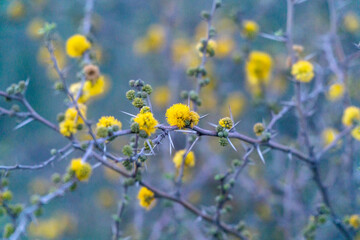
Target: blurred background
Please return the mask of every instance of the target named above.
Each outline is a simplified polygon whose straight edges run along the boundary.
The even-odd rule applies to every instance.
[[[90,38],[99,67],[106,78],[107,93],[88,105],[88,118],[95,123],[103,115],[113,115],[123,123],[123,129],[129,129],[130,117],[119,111],[137,113],[125,96],[129,79],[141,79],[153,86],[152,102],[155,116],[161,123],[165,123],[165,110],[175,102],[187,102],[180,98],[180,91],[195,89],[195,80],[186,75],[186,69],[200,65],[200,60],[195,45],[206,36],[206,25],[200,16],[200,11],[211,9],[211,0],[162,0],[152,1],[103,0],[95,1]],[[214,18],[217,47],[216,56],[208,61],[206,66],[211,80],[210,84],[202,89],[199,115],[210,114],[198,124],[203,128],[212,129],[208,122],[216,124],[221,117],[229,116],[229,105],[236,121],[241,121],[237,128],[239,132],[255,137],[252,127],[257,122],[269,122],[272,110],[280,110],[282,101],[289,101],[293,95],[293,86],[288,79],[289,73],[286,63],[286,49],[284,43],[259,36],[251,42],[241,36],[242,20],[253,20],[260,26],[260,32],[281,36],[285,30],[286,14],[286,1],[270,0],[225,0]],[[66,110],[65,96],[53,89],[57,77],[51,66],[42,36],[38,32],[45,22],[56,23],[55,35],[56,56],[61,66],[67,70],[67,81],[76,83],[77,61],[66,56],[65,49],[66,39],[80,31],[84,13],[85,0],[62,1],[52,0],[0,0],[0,89],[4,90],[11,84],[30,78],[27,97],[35,110],[55,124],[57,114]],[[235,223],[243,219],[255,239],[301,239],[302,230],[321,199],[311,179],[311,174],[301,162],[289,160],[285,154],[272,151],[265,154],[266,162],[265,166],[256,154],[252,154],[252,162],[241,175],[233,192],[234,198],[230,203],[235,210],[224,218],[228,223]],[[80,184],[76,191],[52,202],[46,207],[36,226],[30,226],[28,239],[110,239],[112,218],[122,194],[121,177],[115,173],[100,167],[95,170],[89,182]],[[130,203],[126,209],[122,223],[123,236],[130,236],[134,239],[208,239],[206,232],[207,225],[179,206],[160,200],[152,210],[146,211],[137,204],[136,195],[139,187],[129,189]],[[190,170],[183,188],[184,196],[201,209],[211,212],[217,190],[213,175],[226,172],[233,159],[242,157],[243,149],[239,141],[232,142],[239,151],[235,152],[230,146],[220,147],[217,138],[204,138],[195,146],[196,166]],[[0,165],[12,165],[16,163],[37,164],[49,158],[51,149],[64,147],[66,140],[39,123],[33,122],[18,130],[13,130],[17,123],[14,118],[0,117]],[[322,72],[314,83],[306,86],[310,91],[319,80],[327,87],[334,80],[334,76],[328,69],[322,50],[324,38],[329,31],[329,9],[326,1],[307,1],[296,6],[295,17],[294,42],[303,46],[305,55],[313,54],[316,70]],[[322,165],[322,171],[336,210],[341,216],[358,212],[356,193],[359,175],[355,170],[354,183],[349,187],[349,178],[344,174],[341,156],[343,146],[339,146]],[[81,156],[80,152],[74,152],[70,156],[43,169],[35,171],[12,172],[9,178],[15,201],[28,205],[31,194],[45,194],[56,186],[50,180],[53,172],[64,173],[71,158]],[[323,93],[314,103],[317,109],[309,124],[316,148],[320,149],[323,145],[322,132],[328,128],[341,129],[342,101],[329,102]],[[269,84],[260,95],[247,86],[244,70],[245,53],[254,50],[266,52],[273,58],[272,76]],[[335,1],[338,17],[338,33],[347,55],[355,51],[360,31],[358,1]],[[153,185],[167,191],[173,189],[173,183],[168,177],[176,173],[169,150],[169,141],[164,141],[157,151],[157,155],[150,158],[144,178]],[[295,112],[289,112],[277,123],[278,141],[297,148],[298,127]],[[359,71],[355,63],[349,71],[350,94],[354,105],[359,99],[357,78]],[[329,221],[318,231],[318,239],[341,239]],[[115,152],[121,152],[122,147],[129,141],[129,137],[122,137],[111,143],[110,148]],[[177,150],[185,148],[185,134],[176,133],[172,135]],[[358,163],[358,148],[355,144],[354,153],[355,158],[354,169]],[[0,99],[1,106],[12,106]],[[0,218],[0,226],[8,220]]]

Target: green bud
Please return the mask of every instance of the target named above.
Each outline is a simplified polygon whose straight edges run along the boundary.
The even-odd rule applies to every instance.
[[[143,81],[139,79],[140,80],[136,80],[135,83],[135,87],[142,87],[144,85],[144,81]]]
[[[223,132],[218,132],[217,136],[218,134],[218,137],[223,138],[224,136],[224,132],[222,131]]]
[[[223,195],[220,195],[216,196],[215,200],[216,202],[220,202],[224,201],[225,197]]]
[[[196,91],[192,90],[189,92],[190,98],[191,100],[196,101],[198,98],[198,93],[197,95]]]
[[[138,97],[134,99],[132,103],[134,107],[135,106],[137,108],[141,108],[145,105],[143,100],[142,98],[138,98]]]
[[[15,87],[12,85],[6,89],[7,94],[11,95],[15,93]]]
[[[60,81],[56,81],[58,82],[55,82],[54,86],[55,90],[59,91],[63,91],[64,90],[64,86],[62,82]]]
[[[4,187],[8,186],[9,184],[9,180],[7,178],[3,178],[1,181],[1,186]]]
[[[112,132],[116,132],[120,130],[120,129],[118,125],[114,125],[110,128],[112,128]]]
[[[135,133],[139,133],[140,128],[139,130],[139,124],[135,122],[133,124],[132,122],[130,129],[131,127],[131,132]]]
[[[61,177],[59,173],[56,173],[52,174],[51,178],[53,183],[55,183],[55,184],[60,182],[61,181]]]
[[[228,145],[228,142],[226,138],[220,138],[219,140],[219,144],[224,147]]]
[[[125,179],[123,184],[125,185],[123,186],[133,186],[135,184],[135,180],[132,178],[127,178]]]
[[[214,179],[217,181],[223,180],[224,179],[224,175],[220,174],[216,174],[218,175],[215,175]]]
[[[57,116],[57,121],[60,122],[64,121],[65,119],[65,115],[63,113],[59,113]]]
[[[40,200],[40,196],[35,194],[36,195],[32,195],[30,198],[30,200],[31,204],[36,205],[34,204],[38,204]]]
[[[18,86],[21,90],[22,92],[24,90],[26,86],[26,82],[22,80],[22,82],[21,80],[18,84]]]
[[[135,85],[135,80],[130,80],[129,82],[129,86],[132,87],[136,86]]]
[[[98,136],[102,138],[103,138],[107,137],[109,133],[108,128],[104,127],[101,127],[97,129],[97,136]]]
[[[133,150],[131,146],[129,145],[125,145],[122,150],[122,153],[126,156],[131,157],[133,154]]]
[[[223,135],[226,139],[227,138],[229,134],[228,131],[224,130],[226,131],[223,131]]]
[[[147,156],[143,155],[141,155],[140,154],[139,159],[141,162],[145,162],[147,160]]]
[[[216,8],[220,8],[222,5],[222,0],[216,0],[215,5]]]
[[[188,99],[189,94],[188,93],[188,92],[184,90],[185,91],[181,91],[180,96],[182,99]]]
[[[216,31],[215,28],[211,27],[209,31],[209,37],[212,38],[216,35]]]
[[[15,231],[15,228],[13,224],[11,223],[7,223],[4,228],[3,237],[6,239],[10,237]]]
[[[77,130],[79,130],[79,131],[83,129],[83,124],[77,124]]]
[[[40,207],[36,209],[34,213],[36,217],[38,217],[42,216],[43,212],[43,208]]]
[[[201,13],[201,17],[206,20],[209,20],[211,16],[209,12],[207,11],[202,11]]]
[[[57,149],[51,149],[50,153],[52,154],[50,155],[56,155],[57,153]]]
[[[219,132],[223,132],[224,128],[220,125],[219,124],[216,128],[216,131]]]
[[[148,138],[149,137],[147,133],[145,132],[147,131],[141,130],[139,132],[139,136],[142,138]]]
[[[130,90],[126,92],[126,98],[131,101],[134,100],[135,96],[135,91],[134,90]]]
[[[24,208],[22,204],[17,204],[10,206],[10,207],[12,211],[15,216],[19,216],[23,210],[23,208]]]
[[[20,109],[19,105],[15,104],[13,106],[12,104],[11,110],[15,112],[19,112],[20,110]]]
[[[3,191],[5,192],[1,193],[1,198],[5,201],[11,201],[13,197],[13,195],[11,191],[10,190],[6,190],[8,191]]]
[[[66,183],[70,181],[72,177],[73,176],[69,173],[65,173],[63,176],[63,182]]]
[[[143,86],[142,91],[146,92],[149,96],[151,94],[153,90],[151,86],[152,85],[146,84],[147,85]]]
[[[188,68],[186,73],[187,73],[188,76],[195,76],[197,73],[197,68]]]
[[[77,187],[77,182],[75,182],[70,186],[69,190],[71,191],[75,191]]]

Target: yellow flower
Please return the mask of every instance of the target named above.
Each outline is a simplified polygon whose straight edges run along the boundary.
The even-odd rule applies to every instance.
[[[72,108],[68,108],[65,113],[65,119],[74,121],[76,123],[82,124],[84,123],[83,119],[79,116],[78,117],[78,113],[75,107],[70,107]],[[81,113],[84,118],[86,118],[86,115],[87,109],[86,105],[79,103],[78,106]]]
[[[46,67],[47,67],[47,75],[52,79],[58,79],[58,74],[56,71],[52,66],[52,62],[48,49],[45,47],[41,47],[38,52],[37,57],[38,62],[42,64]],[[55,42],[54,47],[55,47],[54,51],[54,55],[60,68],[61,69],[62,69],[66,66],[67,60],[66,56],[63,49],[60,45],[60,44]]]
[[[149,136],[156,131],[156,126],[159,124],[157,120],[154,118],[152,113],[150,112],[146,112],[144,113],[140,113],[134,118],[134,122],[135,122],[139,124],[139,129],[145,131],[147,134]]]
[[[353,215],[351,215],[349,219],[349,223],[351,227],[352,226],[354,229],[358,229],[360,226],[360,219],[359,215],[355,214]]]
[[[92,172],[92,168],[90,164],[86,162],[83,162],[81,158],[75,158],[77,159],[72,159],[70,166],[70,170],[74,172],[79,181],[87,181],[90,177]]]
[[[68,39],[66,43],[66,51],[69,56],[74,58],[82,56],[84,52],[91,48],[91,43],[87,40],[85,36],[79,34],[75,34]]]
[[[355,127],[352,131],[351,134],[356,140],[360,141],[360,126]]]
[[[80,97],[78,100],[79,103],[85,103],[91,99],[95,97],[99,96],[105,92],[106,88],[106,82],[104,76],[100,76],[95,82],[91,81],[86,81],[84,84],[82,92]],[[81,82],[77,82],[70,85],[69,91],[76,97],[81,87]]]
[[[98,202],[101,206],[105,208],[109,208],[115,205],[116,203],[116,196],[114,192],[110,189],[101,189],[98,194],[97,197]]]
[[[75,134],[77,130],[76,125],[76,124],[73,120],[69,119],[66,119],[60,123],[59,126],[59,130],[61,134],[67,137],[69,137],[73,134]]]
[[[291,73],[295,79],[301,82],[310,82],[313,78],[314,77],[313,64],[308,61],[301,60],[297,62],[292,66]]]
[[[172,56],[173,62],[177,63],[178,64],[186,64],[186,63],[189,59],[189,55],[191,52],[191,44],[185,39],[175,39],[173,42],[171,47],[172,51]]]
[[[207,41],[206,48],[206,56],[214,56],[217,48],[217,44],[215,40],[211,39]],[[197,48],[200,57],[202,57],[205,49],[204,48],[204,44],[202,39],[196,46],[196,50]]]
[[[105,127],[106,128],[116,126],[118,126],[119,129],[121,129],[122,125],[123,124],[112,116],[104,116],[100,118],[97,124],[97,128]]]
[[[152,100],[154,105],[160,108],[165,108],[169,103],[171,98],[170,93],[170,89],[166,86],[162,86],[155,88],[153,94],[150,96],[152,96]]]
[[[353,12],[349,12],[344,16],[343,23],[344,27],[348,32],[352,33],[356,33],[359,29],[360,28],[359,19],[357,15]]]
[[[27,28],[27,32],[26,30],[28,36],[33,39],[37,39],[41,37],[43,35],[39,33],[39,31],[44,25],[44,20],[40,18],[35,18],[28,24]]]
[[[186,150],[184,149],[176,152],[174,157],[173,158],[173,162],[175,166],[177,169],[181,167],[183,160],[184,155],[186,152]],[[193,152],[191,150],[187,155],[185,159],[184,166],[187,167],[193,167],[195,164],[195,156]]]
[[[150,26],[145,37],[143,37],[135,41],[134,46],[134,50],[136,54],[142,55],[146,54],[150,52],[159,52],[165,43],[165,30],[163,26],[156,24]]]
[[[346,126],[350,126],[356,121],[360,121],[360,109],[358,107],[352,106],[348,106],[344,111],[342,119],[342,123]]]
[[[324,145],[326,146],[332,143],[335,139],[338,134],[338,131],[336,129],[330,128],[325,129],[322,133],[322,137]]]
[[[246,64],[246,72],[248,83],[251,85],[267,84],[268,83],[272,68],[272,59],[270,55],[264,52],[254,51],[250,53],[249,58]]]
[[[327,95],[329,100],[332,101],[336,101],[342,98],[344,94],[345,90],[344,85],[340,83],[336,83],[331,85],[328,91],[328,93]]]
[[[259,31],[259,27],[257,23],[254,21],[248,20],[244,20],[242,26],[242,36],[245,38],[250,39],[254,39],[257,35]]]
[[[138,194],[137,198],[138,198],[140,206],[148,210],[149,210],[154,206],[155,194],[150,190],[145,187],[143,187],[139,190]]]
[[[226,37],[222,37],[217,40],[216,55],[216,57],[220,58],[224,58],[230,55],[231,54],[235,47],[235,43],[233,39],[229,36],[224,36]]]
[[[199,115],[195,112],[189,110],[191,109],[186,105],[179,103],[178,104],[174,104],[174,105],[167,109],[166,114],[167,122],[172,126],[176,126],[181,129],[185,127],[190,126],[191,128],[198,124],[199,119]]]
[[[226,117],[219,120],[219,125],[227,129],[231,129],[233,125],[233,123],[230,117]]]
[[[8,17],[16,20],[19,19],[24,16],[25,12],[25,8],[23,3],[20,1],[14,0],[16,1],[11,1],[7,8],[7,15]]]

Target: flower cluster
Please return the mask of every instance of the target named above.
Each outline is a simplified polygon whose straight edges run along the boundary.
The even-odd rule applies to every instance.
[[[198,124],[200,116],[195,112],[190,110],[190,108],[186,105],[179,103],[178,104],[174,104],[174,105],[167,109],[166,114],[167,122],[172,126],[176,126],[180,129],[187,127],[191,127],[192,128]]]
[[[101,137],[106,137],[119,130],[122,128],[122,123],[116,119],[112,116],[104,116],[100,118],[96,126],[96,131],[98,136]]]
[[[150,210],[155,204],[154,199],[155,201],[155,196],[154,192],[145,187],[143,187],[139,190],[138,194],[137,198],[138,198],[140,206],[148,210]]]
[[[81,124],[85,123],[84,122],[83,117],[86,118],[86,115],[87,109],[86,105],[79,103],[78,106],[80,112],[82,116],[82,117],[78,114],[78,112],[75,106],[67,109],[64,115],[59,115],[59,130],[61,134],[67,137],[70,137],[71,135],[76,133],[79,128],[81,128]]]
[[[215,53],[217,47],[217,43],[213,39],[207,40],[203,39],[197,44],[196,49],[198,50],[200,58],[201,57],[202,57],[205,51],[207,57],[208,56],[212,57],[216,54]],[[205,48],[206,45],[206,50]]]
[[[157,124],[158,126],[158,121],[154,118],[153,114],[149,111],[147,112],[141,112],[134,118],[134,122],[135,122],[139,125],[139,129],[143,131],[145,131],[148,136],[151,136],[151,134],[155,133],[156,129]]]
[[[165,34],[165,30],[163,26],[156,24],[150,26],[147,32],[146,36],[143,37],[137,40],[134,44],[134,52],[140,55],[144,55],[153,52],[157,52],[161,50],[165,43],[165,38],[166,40]]]
[[[81,158],[75,158],[77,159],[72,159],[69,169],[69,171],[75,174],[76,178],[80,181],[87,181],[90,177],[92,172],[92,168],[90,164],[86,162],[83,162]]]
[[[66,51],[69,56],[73,58],[81,57],[87,50],[91,48],[91,43],[87,40],[85,36],[79,34],[75,34],[68,39],[66,43]]]
[[[259,31],[259,27],[257,23],[253,21],[249,20],[244,20],[242,24],[242,31],[241,33],[244,38],[249,39],[254,39],[257,35]]]
[[[294,64],[293,65],[291,69],[291,73],[296,80],[300,82],[305,82],[305,83],[309,82],[313,79],[314,75],[314,71],[312,63],[311,63],[308,61],[302,60],[300,60]]]

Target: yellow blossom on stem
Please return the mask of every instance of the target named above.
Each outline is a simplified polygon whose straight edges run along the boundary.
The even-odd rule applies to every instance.
[[[343,125],[347,126],[351,126],[355,121],[360,121],[360,109],[358,107],[352,106],[350,106],[345,109],[343,114],[342,121]]]
[[[359,215],[355,214],[353,215],[351,215],[349,219],[349,225],[353,227],[354,229],[358,229],[360,226],[360,219]]]
[[[226,117],[219,120],[219,125],[227,129],[231,129],[233,125],[233,122],[230,117]]]
[[[241,32],[243,37],[249,39],[254,39],[257,35],[259,31],[259,28],[258,24],[254,21],[248,20],[244,20],[242,26],[242,32]]]
[[[344,16],[343,23],[344,27],[347,31],[351,33],[355,33],[359,30],[360,26],[359,19],[357,15],[353,12],[349,12]]]
[[[191,128],[198,124],[200,116],[196,112],[190,111],[190,108],[186,105],[179,103],[178,104],[174,104],[174,105],[167,109],[166,114],[167,122],[172,126],[176,126],[181,129],[185,127],[190,126]]]
[[[352,131],[351,134],[356,140],[360,141],[360,126],[355,127]]]
[[[81,57],[84,53],[86,51],[91,48],[91,43],[87,40],[85,36],[79,34],[75,34],[68,39],[66,43],[66,51],[69,56],[73,58]]]
[[[139,201],[139,205],[144,208],[148,210],[150,210],[154,205],[155,196],[154,192],[153,192],[147,188],[146,187],[142,187],[139,191],[137,197]]]
[[[21,1],[15,0],[16,1],[11,1],[6,10],[7,14],[8,17],[16,20],[22,18],[24,16],[25,12],[25,7],[23,3]]]
[[[314,75],[314,71],[312,63],[311,63],[308,61],[301,60],[297,62],[292,66],[291,73],[296,80],[301,82],[305,82],[305,83],[309,82],[313,79]]]
[[[271,56],[264,52],[254,51],[250,53],[249,58],[246,64],[246,72],[248,83],[251,85],[267,84],[269,81],[270,76],[272,68],[272,64],[273,62]]]
[[[104,116],[100,118],[97,124],[97,128],[105,127],[106,128],[114,126],[118,126],[120,130],[122,126],[122,123],[116,119],[112,116]]]
[[[75,175],[79,181],[87,181],[90,177],[92,172],[92,168],[90,164],[86,162],[83,162],[81,158],[75,158],[77,159],[72,159],[70,166],[70,170],[74,172],[75,174]]]
[[[139,129],[145,131],[149,137],[153,132],[154,134],[156,130],[156,126],[159,124],[157,120],[156,120],[151,112],[147,112],[143,113],[139,113],[134,119],[134,123],[135,122],[139,124]]]
[[[344,85],[340,83],[334,83],[336,84],[332,84],[329,89],[328,92],[327,96],[330,101],[336,101],[342,98],[344,94],[345,90]]]
[[[217,48],[217,44],[215,40],[211,39],[209,41],[208,39],[206,46],[206,51],[204,48],[205,43],[204,45],[205,40],[200,41],[197,45],[196,48],[198,50],[200,58],[201,57],[203,57],[204,50],[206,52],[206,56],[210,56],[210,57],[214,56]]]
[[[78,115],[78,112],[75,107],[70,107],[72,108],[68,108],[65,113],[65,119],[74,121],[75,122],[82,124],[84,123],[83,119]],[[81,114],[85,119],[86,117],[87,108],[86,105],[79,103],[78,106]]]
[[[66,119],[60,123],[59,126],[59,130],[61,134],[67,137],[69,137],[73,134],[75,134],[77,130],[75,121],[70,119]]]
[[[224,58],[230,55],[233,51],[235,47],[235,43],[233,39],[229,36],[225,36],[220,38],[217,40],[216,54],[216,57],[220,58]]]
[[[171,98],[170,93],[170,89],[166,86],[161,86],[156,88],[155,87],[153,94],[151,95],[152,97],[152,101],[154,105],[160,108],[165,108],[168,104],[169,103]]]
[[[176,152],[173,158],[173,162],[175,166],[177,169],[181,167],[183,160],[184,155],[186,152],[186,150],[184,149]],[[193,152],[191,150],[187,155],[185,159],[184,166],[187,167],[193,167],[195,164],[195,156]]]
[[[85,82],[79,99],[78,100],[79,103],[84,103],[88,101],[93,98],[98,96],[105,92],[106,86],[106,82],[104,76],[100,76],[95,82],[91,81],[87,81]],[[77,96],[81,88],[81,82],[77,82],[70,85],[69,91],[75,96]]]
[[[335,139],[338,134],[338,131],[336,129],[330,128],[325,129],[322,133],[322,137],[324,145],[326,146],[332,143]]]

